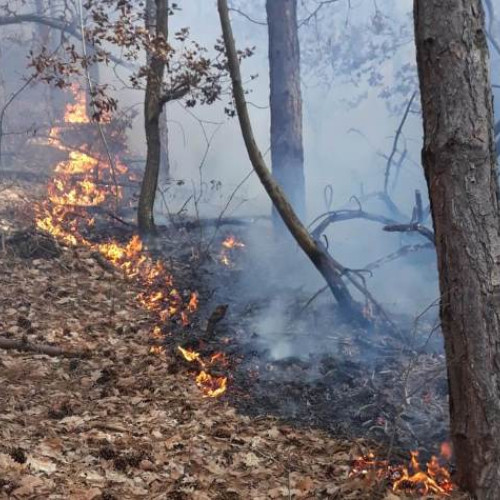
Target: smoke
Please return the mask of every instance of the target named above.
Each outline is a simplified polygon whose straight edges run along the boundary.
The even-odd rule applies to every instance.
[[[387,207],[368,195],[382,190],[387,161],[407,101],[417,85],[411,20],[411,2],[398,3],[385,20],[378,19],[372,3],[364,2],[348,13],[353,34],[377,22],[382,26],[379,39],[395,37],[386,27],[393,23],[400,27],[401,37],[389,42],[402,44],[393,58],[384,61],[378,70],[388,89],[395,89],[392,94],[383,94],[378,86],[370,86],[369,77],[357,78],[354,67],[367,54],[351,54],[353,72],[327,82],[304,70],[303,92],[305,167],[307,198],[307,223],[328,210],[344,208],[358,209],[360,199],[364,210],[389,216]],[[198,199],[197,207],[192,202],[187,205],[188,213],[195,216],[197,212],[204,217],[218,217],[235,189],[251,169],[237,120],[225,118],[221,105],[194,109],[191,114],[176,103],[169,106],[171,160],[173,178],[184,180],[184,185],[168,191],[169,212],[175,212],[192,195]],[[294,242],[288,240],[283,244],[271,234],[270,224],[264,222],[244,231],[241,235],[247,245],[246,258],[242,275],[233,291],[241,301],[275,297],[254,316],[253,329],[275,358],[306,354],[317,349],[317,337],[305,335],[310,325],[298,322],[290,324],[294,306],[288,301],[303,304],[325,284]],[[390,312],[415,316],[438,296],[436,264],[432,249],[394,261],[364,276],[371,292]],[[359,269],[398,250],[401,246],[424,243],[420,236],[385,233],[380,224],[362,221],[347,221],[330,226],[325,233],[331,253],[347,268]],[[259,146],[265,154],[269,147],[269,90],[266,27],[252,23],[235,13],[232,18],[238,47],[256,46],[255,55],[243,63],[243,73],[248,82],[251,119]],[[406,149],[406,160],[399,171],[393,164],[390,182],[391,196],[410,222],[416,189],[423,193],[425,206],[427,189],[420,162],[422,127],[417,104],[403,127],[398,150]],[[220,33],[216,9],[211,3],[197,1],[183,6],[183,11],[172,20],[174,26],[190,25],[192,37],[210,46]],[[226,216],[261,216],[270,214],[270,201],[255,176],[251,176],[236,193],[225,212]],[[312,26],[301,28],[301,39],[307,46],[303,51],[302,63],[305,68],[313,65],[315,56],[328,65],[328,57],[314,52],[311,40]],[[332,17],[331,26],[348,34],[345,7],[328,11]],[[258,20],[263,16],[262,2],[247,3],[242,8]],[[331,318],[319,312],[317,329],[328,332]],[[325,292],[315,302],[330,309],[334,302],[329,292]],[[342,40],[352,52],[356,50],[356,40]],[[336,349],[330,341],[321,347],[330,350]],[[336,67],[349,68],[335,61]]]
[[[382,189],[387,161],[407,98],[416,89],[415,56],[411,36],[411,1],[391,2],[382,14],[372,2],[364,1],[351,8],[338,4],[324,9],[320,17],[301,27],[303,78],[305,170],[307,196],[307,224],[329,209],[358,208],[358,201]],[[225,216],[268,216],[271,203],[255,175],[239,186],[251,169],[237,120],[224,115],[225,101],[212,106],[187,109],[175,102],[168,105],[170,163],[173,182],[161,186],[164,195],[157,198],[158,223],[168,222],[169,213],[176,213],[183,207],[190,216],[217,217],[224,211]],[[239,297],[273,296],[279,291],[281,298],[274,300],[255,317],[254,328],[271,347],[276,357],[314,348],[305,342],[279,336],[290,329],[290,306],[286,297],[299,297],[303,304],[324,285],[319,275],[293,242],[287,239],[283,245],[272,236],[269,222],[263,222],[241,234],[247,245],[247,266],[239,282]],[[413,315],[438,296],[435,260],[430,250],[391,263],[365,276],[369,289],[391,311]],[[260,149],[267,154],[269,147],[269,97],[267,28],[233,13],[234,30],[239,48],[256,46],[255,55],[243,63],[252,122]],[[380,225],[359,221],[348,221],[330,226],[325,233],[331,253],[344,265],[353,269],[360,269],[405,245],[422,242],[418,236],[402,236],[383,232]],[[399,147],[408,151],[391,195],[410,221],[416,188],[425,195],[426,187],[420,161],[422,127],[419,113],[411,114],[404,128]],[[221,34],[215,3],[197,0],[181,3],[182,10],[170,19],[171,33],[188,25],[193,39],[210,48]],[[102,80],[110,84],[121,106],[131,106],[138,112],[128,139],[131,149],[141,156],[145,151],[142,106],[143,92],[126,88],[128,70],[124,68],[102,68]],[[377,62],[372,63],[356,38],[369,28],[382,44],[373,55]],[[242,7],[258,19],[264,18],[263,0],[244,3]],[[360,201],[365,210],[387,215],[387,208],[374,199]],[[314,302],[331,306],[333,300],[327,291]],[[321,77],[310,69],[320,65],[331,69]],[[373,81],[382,78],[388,90],[385,94]],[[328,320],[322,317],[317,328],[328,330]],[[392,188],[396,173],[394,166],[390,184]],[[398,26],[397,38],[390,26]],[[390,57],[382,55],[385,49],[390,50]],[[395,42],[399,47],[395,53],[392,48]],[[378,64],[376,76],[371,70]]]

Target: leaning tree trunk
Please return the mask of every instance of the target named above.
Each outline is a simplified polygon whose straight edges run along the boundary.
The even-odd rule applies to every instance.
[[[348,271],[329,255],[323,245],[312,237],[300,220],[288,200],[284,191],[271,174],[256,143],[248,112],[239,64],[238,54],[236,48],[229,16],[227,0],[217,0],[218,8],[222,29],[225,49],[228,61],[228,68],[231,76],[233,97],[243,137],[251,163],[263,186],[284,223],[300,247],[323,277],[328,285],[344,314],[350,319],[364,326],[369,324],[363,313],[359,303],[354,300],[342,278]]]
[[[302,103],[300,83],[300,53],[297,20],[297,0],[266,0],[269,41],[270,88],[271,134],[271,155],[273,176],[284,190],[299,217],[305,218],[305,197],[304,160],[302,133]],[[278,213],[273,209],[273,219],[275,224],[282,228],[282,223]]]
[[[435,230],[441,293],[441,318],[446,350],[450,397],[451,434],[456,458],[458,484],[481,500],[497,500],[500,496],[500,252],[498,188],[493,130],[492,103],[488,53],[481,0],[414,0],[414,10],[417,57],[424,122],[423,162],[428,185]]]
[[[162,101],[163,80],[165,68],[165,63],[163,58],[154,54],[148,55],[148,71],[146,87],[144,113],[145,117],[145,128],[147,147],[147,155],[145,171],[142,183],[138,207],[138,222],[139,230],[144,233],[151,233],[155,231],[154,216],[154,205],[158,183],[159,172],[161,157],[161,146],[160,117],[164,103]],[[166,41],[168,37],[168,0],[156,0],[155,19],[156,23],[155,32],[157,37],[163,37]],[[151,0],[147,1],[147,25],[152,26],[154,22],[149,17],[151,13]]]

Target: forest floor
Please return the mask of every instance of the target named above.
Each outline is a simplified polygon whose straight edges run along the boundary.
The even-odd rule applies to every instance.
[[[27,243],[33,251],[26,251],[26,242],[9,246],[9,235],[31,227],[29,204],[34,195],[32,184],[18,182],[0,184],[0,221],[3,245],[0,249],[0,277],[2,300],[0,316],[0,337],[56,346],[71,351],[89,353],[88,357],[74,358],[0,349],[0,498],[107,500],[137,498],[234,500],[239,499],[392,499],[403,498],[389,491],[386,482],[350,476],[353,459],[370,451],[369,444],[362,440],[338,439],[320,430],[294,426],[271,417],[250,418],[237,413],[226,396],[216,399],[205,398],[196,386],[191,372],[179,364],[174,353],[152,354],[149,342],[153,319],[135,298],[141,291],[139,284],[106,267],[86,248],[57,246],[38,254],[31,241]]]

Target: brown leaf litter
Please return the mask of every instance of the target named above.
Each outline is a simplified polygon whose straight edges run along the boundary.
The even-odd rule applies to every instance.
[[[152,320],[137,302],[138,285],[99,264],[89,250],[61,248],[61,252],[42,258],[27,258],[8,251],[0,253],[0,279],[2,290],[0,333],[2,337],[54,345],[69,350],[91,351],[89,359],[71,359],[0,349],[0,498],[98,500],[146,498],[151,499],[235,500],[240,499],[400,499],[382,486],[348,478],[352,458],[367,451],[365,443],[338,439],[316,430],[297,429],[270,418],[250,418],[238,415],[224,400],[204,399],[188,373],[179,372],[175,354],[151,355],[148,343]],[[4,203],[0,203],[4,230],[20,225],[6,215]]]

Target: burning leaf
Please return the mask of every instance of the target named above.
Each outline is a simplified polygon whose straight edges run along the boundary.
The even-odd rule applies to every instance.
[[[426,472],[422,471],[420,464],[418,459],[419,455],[418,451],[412,451],[410,455],[410,463],[409,467],[403,466],[390,466],[386,460],[377,460],[373,453],[358,458],[354,460],[349,477],[364,478],[377,481],[386,480],[392,483],[392,492],[412,492],[424,495],[431,493],[446,496],[454,489],[451,479],[449,471],[440,464],[438,458],[433,456],[427,464],[427,468]]]
[[[189,349],[185,349],[180,346],[178,346],[178,350],[182,353],[183,356],[187,361],[192,362],[200,359],[200,353],[193,351]]]
[[[222,395],[226,391],[227,387],[227,377],[214,377],[209,374],[203,370],[199,374],[196,379],[196,383],[203,393],[205,397],[209,397],[213,398]]]

